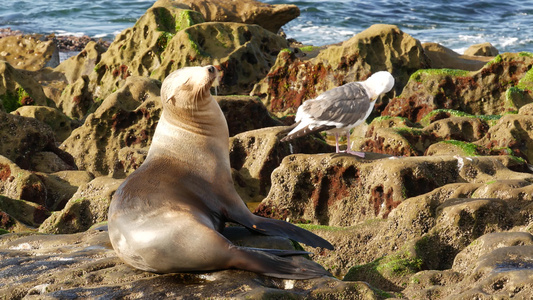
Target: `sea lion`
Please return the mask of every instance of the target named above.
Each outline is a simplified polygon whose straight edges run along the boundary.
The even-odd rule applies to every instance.
[[[279,256],[299,254],[303,252],[237,247],[221,234],[227,221],[238,223],[249,229],[263,234],[284,236],[311,246],[333,249],[331,244],[317,235],[287,222],[255,216],[250,212],[234,188],[229,159],[229,135],[226,120],[218,104],[210,94],[210,87],[218,75],[214,66],[182,68],[170,74],[163,82],[161,92],[163,111],[145,161],[139,168],[126,178],[114,195],[110,205],[108,225],[110,240],[119,257],[127,263],[139,269],[160,273],[198,271],[208,271],[232,268],[243,269],[275,277],[301,279],[330,275],[323,268],[309,260],[293,260]]]

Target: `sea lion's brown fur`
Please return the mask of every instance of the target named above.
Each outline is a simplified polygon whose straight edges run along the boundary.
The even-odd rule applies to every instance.
[[[251,214],[234,188],[229,160],[228,127],[222,111],[211,95],[209,90],[218,73],[213,66],[184,68],[170,74],[163,83],[161,95],[163,111],[145,162],[127,178],[114,195],[109,210],[109,235],[114,248],[121,259],[139,269],[161,273],[193,271],[206,271],[233,268],[243,269],[281,278],[308,278],[321,276],[329,274],[316,264],[309,261],[295,261],[278,256],[298,254],[298,250],[289,252],[239,247],[235,246],[221,234],[226,221],[232,221],[264,234],[284,236],[314,246],[333,248],[327,241],[305,230],[286,222],[259,217]]]

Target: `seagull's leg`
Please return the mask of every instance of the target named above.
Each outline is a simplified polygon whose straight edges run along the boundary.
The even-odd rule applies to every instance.
[[[350,136],[350,132],[349,129],[346,135],[347,139],[347,146],[346,153],[347,153],[363,158],[365,157],[365,153],[364,152],[360,152],[351,150]]]
[[[338,139],[339,138],[338,133],[335,133],[336,149],[336,153],[339,153],[340,152],[339,148],[339,144]]]

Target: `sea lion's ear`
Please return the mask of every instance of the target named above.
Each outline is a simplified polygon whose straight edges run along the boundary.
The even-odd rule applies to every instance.
[[[166,99],[166,103],[170,102],[170,100],[172,100],[172,104],[174,104],[175,100],[174,96],[171,96]]]

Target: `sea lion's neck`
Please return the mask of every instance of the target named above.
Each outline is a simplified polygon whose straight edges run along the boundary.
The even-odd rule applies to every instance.
[[[226,120],[218,104],[214,100],[194,111],[184,112],[177,116],[175,112],[171,112],[164,109],[157,126],[148,155],[149,157],[155,153],[160,154],[170,152],[175,152],[173,155],[179,156],[179,151],[195,151],[194,149],[202,149],[204,155],[210,152],[212,156],[220,157],[229,156],[229,135]]]

